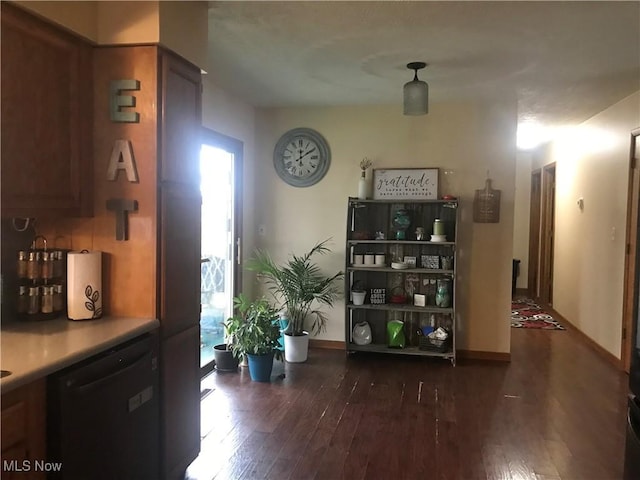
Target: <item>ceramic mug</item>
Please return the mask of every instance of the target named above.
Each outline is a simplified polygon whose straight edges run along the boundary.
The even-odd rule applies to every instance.
[[[365,254],[364,257],[364,264],[367,265],[374,265],[375,259],[375,255],[373,254]]]
[[[383,254],[376,254],[375,257],[375,265],[385,265],[385,255]]]
[[[361,254],[354,254],[353,259],[354,259],[353,262],[354,265],[363,265],[364,261],[364,256]]]

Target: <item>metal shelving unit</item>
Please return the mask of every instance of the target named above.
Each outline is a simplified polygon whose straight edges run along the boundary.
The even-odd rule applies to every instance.
[[[347,353],[360,352],[369,352],[437,357],[448,359],[455,365],[456,357],[456,255],[458,212],[458,201],[430,200],[364,200],[349,198],[348,202],[345,269],[345,336]],[[392,348],[388,346],[387,333],[387,323],[394,320],[402,320],[405,339],[405,348]],[[440,219],[444,225],[446,241],[438,242],[417,239],[415,227],[424,227],[427,239],[431,238],[434,219]],[[398,209],[409,211],[410,225],[406,232],[406,239],[397,239],[393,219]],[[450,305],[440,306],[435,304],[433,284],[446,279],[450,286]],[[417,333],[424,328],[444,328],[449,335],[446,342],[435,346],[428,342],[426,337]],[[364,345],[360,339],[354,340],[354,326],[367,323],[371,331],[371,342]],[[384,265],[355,264],[355,255],[384,255]],[[355,305],[351,299],[351,291],[355,284],[367,292],[364,305]],[[405,261],[405,257],[415,259],[416,267],[404,269],[391,268],[391,262]],[[385,300],[382,304],[379,297],[373,304],[371,293],[374,288],[376,292],[384,291]],[[440,259],[438,267],[422,265],[428,260]],[[424,295],[425,305],[421,305],[415,294]],[[447,258],[452,264],[442,268],[442,258]]]

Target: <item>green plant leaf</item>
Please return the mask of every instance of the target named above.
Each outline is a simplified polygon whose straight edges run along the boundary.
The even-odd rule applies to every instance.
[[[312,259],[317,254],[323,254],[331,252],[327,245],[329,238],[313,246],[310,251],[302,255],[292,254],[284,264],[278,266],[266,251],[258,249],[245,265],[248,270],[256,272],[259,278],[263,280],[267,289],[278,303],[279,308],[286,309],[291,325],[291,330],[294,335],[303,333],[305,319],[310,315],[312,306],[316,303],[330,307],[343,294],[338,282],[345,275],[340,271],[332,275],[325,275]],[[313,313],[312,332],[317,333],[325,330],[327,318],[323,313],[316,309]]]

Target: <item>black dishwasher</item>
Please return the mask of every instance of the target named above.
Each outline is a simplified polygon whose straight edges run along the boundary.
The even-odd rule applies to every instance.
[[[157,480],[159,476],[159,452],[158,353],[158,340],[156,335],[146,334],[66,369],[48,378],[48,456],[52,462],[61,462],[61,472],[49,477],[67,480]]]

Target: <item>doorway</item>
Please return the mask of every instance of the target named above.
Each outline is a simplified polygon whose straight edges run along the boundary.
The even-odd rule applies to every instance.
[[[241,198],[242,160],[243,144],[238,140],[204,128],[202,137],[200,155],[200,164],[202,207],[201,285],[201,314],[200,318],[201,342],[201,376],[205,376],[213,370],[214,345],[225,343],[223,322],[232,315],[234,296],[238,295],[240,282],[239,251],[241,232]]]
[[[529,238],[528,280],[528,293],[531,298],[539,298],[539,270],[540,248],[540,229],[541,207],[541,194],[542,174],[540,169],[532,172],[531,180],[530,201],[530,214],[529,219],[530,223]]]
[[[551,306],[553,303],[553,277],[554,255],[554,236],[555,214],[556,167],[555,163],[543,167],[542,173],[542,198],[540,228],[540,265],[539,288],[539,297],[541,302]]]
[[[633,317],[635,309],[634,302],[634,295],[638,287],[637,283],[638,253],[638,241],[640,190],[640,169],[638,165],[640,158],[640,128],[632,131],[630,142],[629,182],[627,208],[626,243],[624,277],[624,286],[623,315],[621,357],[623,369],[628,373],[630,371],[633,329]]]
[[[528,287],[530,295],[541,303],[551,306],[553,301],[553,276],[554,242],[555,208],[556,164],[552,163],[539,170],[532,172],[531,183],[530,213],[529,252],[529,264]]]

